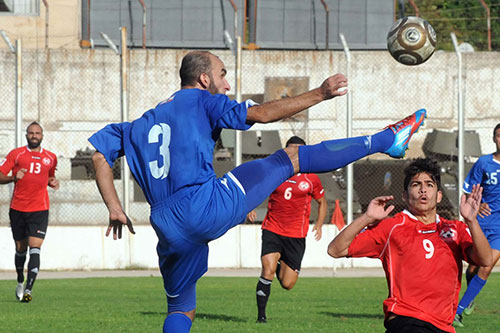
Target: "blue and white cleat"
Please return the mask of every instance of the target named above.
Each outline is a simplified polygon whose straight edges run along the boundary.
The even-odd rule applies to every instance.
[[[427,117],[425,109],[420,109],[409,116],[401,120],[394,124],[387,126],[386,129],[388,128],[392,130],[395,135],[394,141],[390,148],[383,152],[394,158],[404,158],[410,140],[414,133],[418,132],[419,128],[424,124],[424,119]]]

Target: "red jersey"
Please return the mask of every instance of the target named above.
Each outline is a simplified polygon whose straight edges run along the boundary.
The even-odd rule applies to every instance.
[[[26,146],[12,150],[0,164],[0,170],[4,175],[8,175],[12,169],[12,175],[15,175],[19,169],[23,168],[27,170],[23,178],[18,180],[15,185],[10,207],[15,210],[26,212],[43,211],[49,209],[49,198],[47,190],[48,182],[49,177],[54,177],[57,164],[57,158],[55,154],[42,148],[39,152],[32,151]]]
[[[314,174],[303,174],[299,173],[284,182],[270,195],[268,203],[268,211],[262,224],[262,228],[283,236],[297,238],[305,238],[308,232],[311,203],[312,198],[318,200],[324,196],[324,190],[318,176]]]
[[[427,225],[417,220],[408,210],[382,221],[373,227],[369,227],[357,235],[348,250],[348,256],[355,257],[366,257],[379,258],[382,262],[385,271],[389,292],[388,298],[383,303],[386,318],[390,312],[399,315],[413,317],[429,323],[444,331],[455,332],[452,326],[458,303],[458,298],[461,285],[462,261],[467,259],[465,250],[473,244],[467,225],[463,222],[441,218],[437,215],[437,222]]]

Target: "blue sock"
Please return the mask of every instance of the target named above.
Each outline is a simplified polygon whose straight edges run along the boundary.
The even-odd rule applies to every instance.
[[[479,293],[483,287],[486,283],[486,280],[481,279],[478,275],[475,275],[472,279],[458,306],[457,311],[456,313],[461,315],[466,307],[470,304]]]
[[[324,141],[319,144],[310,146],[299,146],[299,158],[300,172],[309,173],[318,173],[332,171],[345,166],[368,155],[387,150],[392,145],[394,138],[394,134],[391,129],[387,129],[372,136],[366,136],[342,139],[338,140]]]
[[[163,333],[182,333],[189,332],[191,327],[192,323],[189,317],[188,317],[182,313],[170,313],[166,318],[164,322],[163,329]]]

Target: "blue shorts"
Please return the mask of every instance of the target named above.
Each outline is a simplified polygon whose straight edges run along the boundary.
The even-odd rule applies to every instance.
[[[477,218],[482,230],[486,237],[492,249],[500,250],[500,212],[496,212],[484,218],[478,216]]]
[[[150,221],[159,239],[157,247],[160,270],[163,277],[165,290],[168,297],[175,297],[187,286],[193,285],[207,270],[208,264],[208,242],[221,236],[234,226],[243,222],[248,212],[245,194],[231,178],[227,175],[218,179],[213,179],[204,184],[191,187],[187,190],[172,203],[168,202],[154,205],[152,207]]]

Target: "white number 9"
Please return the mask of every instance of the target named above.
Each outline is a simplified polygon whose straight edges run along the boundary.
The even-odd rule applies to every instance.
[[[285,190],[284,195],[284,199],[286,200],[290,200],[292,196],[292,189],[293,188],[289,187]]]
[[[432,258],[432,257],[434,253],[434,248],[433,244],[430,240],[426,239],[424,239],[423,242],[423,246],[424,250],[428,253],[425,254],[425,258],[428,259]]]

